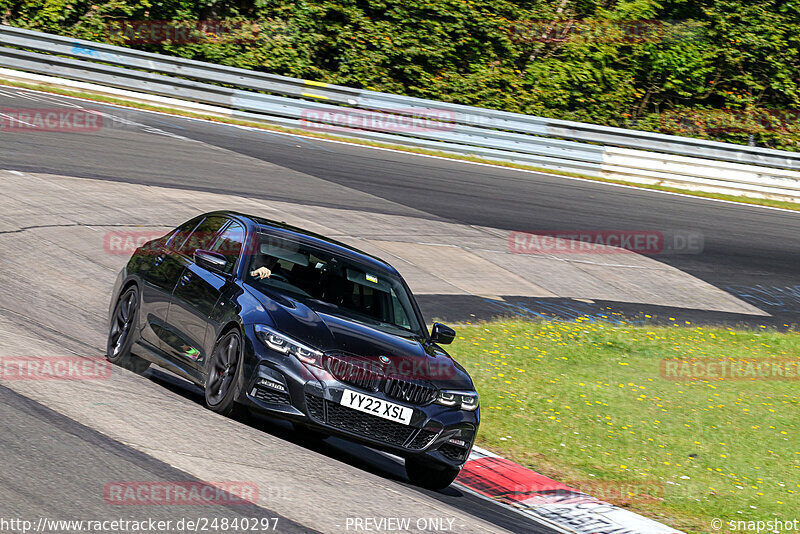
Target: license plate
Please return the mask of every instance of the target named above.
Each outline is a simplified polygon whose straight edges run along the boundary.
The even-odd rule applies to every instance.
[[[407,425],[410,425],[413,412],[412,408],[407,407],[353,391],[345,388],[341,399],[340,404],[344,406],[389,420]]]

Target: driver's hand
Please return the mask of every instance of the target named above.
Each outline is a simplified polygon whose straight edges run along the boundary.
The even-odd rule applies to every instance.
[[[250,272],[250,275],[254,277],[258,277],[259,279],[263,279],[268,277],[272,274],[271,270],[266,267],[261,267],[257,269]]]

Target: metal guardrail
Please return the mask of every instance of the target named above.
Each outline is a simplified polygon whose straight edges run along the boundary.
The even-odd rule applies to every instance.
[[[346,135],[485,157],[592,175],[610,175],[674,176],[676,181],[707,180],[707,168],[699,175],[687,170],[686,162],[671,161],[670,155],[757,166],[747,173],[749,183],[765,178],[776,190],[800,193],[800,176],[791,171],[800,169],[800,153],[790,152],[539,117],[338,86],[157,54],[111,45],[0,25],[0,66],[129,90],[205,103],[230,110],[230,115],[297,127],[309,127],[308,113],[350,109],[379,111],[400,116],[428,116],[431,110],[446,112],[445,128],[387,132],[363,128],[346,130]],[[619,158],[608,147],[632,148],[644,153],[643,157],[625,156],[626,168],[620,171]],[[653,173],[653,158],[642,151],[663,153],[663,172]],[[719,165],[724,173],[729,166]],[[727,183],[724,175],[718,181]]]
[[[17,47],[49,54],[60,55],[132,69],[140,69],[163,74],[201,80],[207,80],[252,90],[271,92],[296,97],[306,96],[318,98],[341,104],[358,104],[355,100],[360,90],[335,86],[283,76],[146,52],[133,49],[17,28],[0,24],[0,44],[9,47]]]
[[[415,110],[428,110],[432,108],[453,111],[456,123],[526,134],[682,155],[790,169],[800,169],[800,154],[770,149],[733,144],[539,117],[338,86],[306,80],[145,52],[127,48],[0,25],[0,44],[125,67],[176,76],[225,84],[250,90],[261,91],[294,97],[324,100],[333,104],[348,105],[366,109],[411,113]]]

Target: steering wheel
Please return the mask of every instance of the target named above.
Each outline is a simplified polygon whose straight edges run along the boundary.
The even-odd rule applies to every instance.
[[[270,279],[274,279],[287,283],[289,283],[289,281],[284,275],[276,273],[271,273],[269,277]]]

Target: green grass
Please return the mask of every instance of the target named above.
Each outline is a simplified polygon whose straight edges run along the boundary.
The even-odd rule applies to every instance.
[[[800,361],[800,334],[794,331],[779,333],[765,328],[754,331],[698,327],[688,324],[669,326],[616,325],[579,320],[572,323],[508,320],[461,327],[451,352],[472,374],[481,397],[482,420],[478,444],[560,481],[576,484],[587,491],[687,532],[713,532],[709,525],[714,516],[726,520],[792,519],[800,504],[799,381],[750,379],[672,382],[661,377],[659,363],[666,358],[787,358]],[[633,495],[621,496],[614,488],[635,488]]]
[[[539,167],[427,149],[371,141],[295,128],[289,128],[273,125],[263,122],[243,120],[227,117],[200,113],[150,104],[83,91],[65,89],[50,84],[21,82],[0,79],[0,85],[24,88],[101,102],[138,109],[168,113],[175,115],[244,126],[308,137],[338,141],[347,143],[388,149],[510,168],[526,170],[615,184],[713,199],[800,211],[800,202],[788,200],[753,198],[729,194],[695,191],[656,184],[641,184],[543,168]]]

